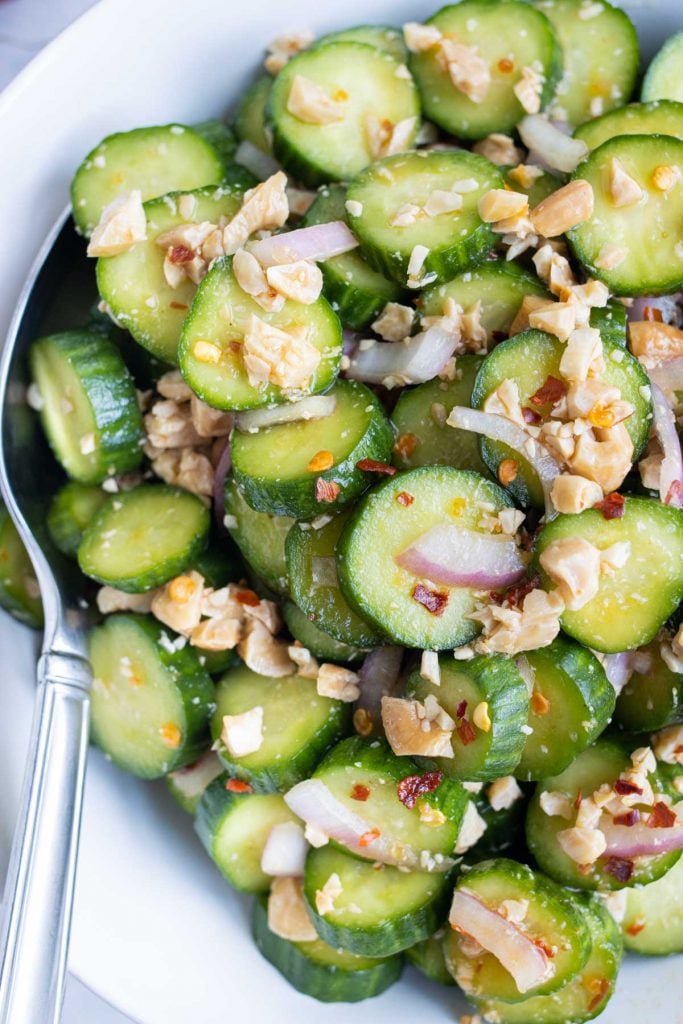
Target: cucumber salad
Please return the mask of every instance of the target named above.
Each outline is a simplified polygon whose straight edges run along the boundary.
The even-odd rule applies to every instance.
[[[73,217],[99,298],[86,320],[34,340],[27,398],[65,475],[45,517],[52,543],[82,571],[81,600],[91,606],[92,740],[113,763],[143,779],[165,779],[217,868],[233,888],[253,894],[252,936],[263,955],[299,991],[320,1000],[353,1002],[377,995],[398,980],[406,960],[441,986],[458,986],[474,1007],[463,1023],[576,1024],[599,1016],[613,993],[624,949],[653,956],[683,951],[683,464],[679,434],[683,404],[683,33],[670,39],[642,76],[637,36],[627,14],[603,0],[463,0],[404,26],[352,26],[317,39],[303,30],[273,40],[260,76],[238,100],[231,121],[135,128],[106,137],[84,158],[72,182]],[[7,513],[0,510],[1,605],[38,628],[42,608],[30,565]]]

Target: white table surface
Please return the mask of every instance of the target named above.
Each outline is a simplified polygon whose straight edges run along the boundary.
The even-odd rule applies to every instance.
[[[0,0],[0,91],[4,88],[32,57],[84,11],[94,4],[97,0]],[[67,984],[62,1024],[129,1024],[129,1019],[110,1007],[71,976]]]

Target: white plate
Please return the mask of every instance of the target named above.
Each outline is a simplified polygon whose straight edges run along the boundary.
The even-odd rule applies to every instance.
[[[355,1007],[319,1004],[296,993],[257,953],[247,931],[247,901],[236,897],[209,862],[185,817],[160,784],[145,784],[123,775],[94,751],[90,759],[70,969],[96,992],[143,1024],[255,1024],[275,1018],[288,1023],[302,1019],[308,1024],[343,1024],[352,1014],[356,1024],[396,1024],[429,1014],[431,1023],[450,1022],[465,1008],[450,991],[429,985],[411,970],[384,996]],[[430,14],[439,4],[422,0],[290,0],[281,4],[269,0],[103,0],[39,55],[0,98],[0,223],[2,230],[0,329],[6,327],[17,292],[44,233],[66,203],[72,171],[89,148],[110,131],[171,120],[197,120],[225,112],[256,70],[263,45],[280,31],[309,26],[318,32],[370,20],[396,23]],[[0,624],[0,649],[4,655],[3,701],[0,724],[0,852],[5,858],[15,817],[29,725],[35,640],[3,615]],[[600,1024],[681,1024],[679,959],[629,961],[622,975],[618,993]],[[628,4],[649,50],[683,25],[683,0]]]

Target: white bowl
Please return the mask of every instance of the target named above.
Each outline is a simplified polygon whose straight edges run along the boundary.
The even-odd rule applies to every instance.
[[[193,832],[191,822],[175,805],[162,784],[144,783],[122,774],[94,750],[90,757],[70,967],[93,990],[143,1024],[255,1024],[273,1019],[310,1024],[343,1024],[352,1015],[356,1024],[399,1024],[428,1014],[432,1024],[451,1021],[467,1008],[452,991],[429,984],[411,969],[386,995],[356,1006],[319,1004],[297,993],[259,956],[248,933],[247,902],[235,894],[210,863]],[[438,6],[437,0],[345,0],[291,0],[281,4],[263,0],[103,0],[43,51],[0,98],[0,220],[3,248],[0,281],[0,328],[6,327],[18,290],[45,232],[67,202],[69,181],[82,156],[106,133],[146,124],[198,120],[227,111],[258,67],[264,44],[281,31],[309,26],[317,32],[368,21],[395,23],[427,16]],[[4,615],[0,621],[0,650],[5,651],[0,743],[0,854],[6,858],[17,807],[32,702],[35,638]],[[679,958],[629,961],[623,970],[617,995],[600,1021],[604,1024],[672,1024],[680,1018]],[[668,34],[683,27],[682,0],[632,1],[624,5],[636,19],[646,51],[651,52]]]

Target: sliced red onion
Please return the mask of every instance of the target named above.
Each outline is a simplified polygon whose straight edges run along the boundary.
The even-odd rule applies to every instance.
[[[332,395],[315,395],[303,398],[299,401],[286,403],[270,408],[258,409],[237,413],[235,417],[235,426],[241,432],[251,433],[263,428],[280,424],[304,420],[320,419],[329,416],[334,412],[336,405],[336,398]]]
[[[526,565],[513,538],[489,533],[482,533],[459,526],[453,523],[444,523],[436,526],[424,533],[409,547],[394,557],[395,562],[416,576],[438,584],[460,587],[473,587],[479,589],[496,589],[512,586],[525,574]]]
[[[536,681],[535,670],[525,655],[522,654],[515,657],[515,664],[527,687],[530,696],[532,695],[536,685]]]
[[[404,341],[396,342],[376,342],[370,347],[363,350],[359,348],[352,357],[346,376],[368,383],[389,385],[394,383],[416,384],[431,380],[441,372],[458,345],[458,338],[436,325]]]
[[[493,955],[512,976],[520,993],[525,993],[537,987],[552,976],[553,964],[542,950],[516,925],[488,907],[472,894],[461,889],[455,889],[448,922],[452,927],[475,940],[485,950]]]
[[[369,822],[343,804],[320,779],[308,779],[294,786],[285,796],[285,801],[292,811],[307,824],[312,826],[353,852],[382,863],[414,869],[421,868],[420,856],[416,850],[398,840],[397,835],[383,835]],[[447,871],[455,864],[451,858],[445,857],[433,863],[433,870],[440,872]]]
[[[677,391],[683,391],[683,356],[679,356],[671,359],[665,359],[657,365],[647,370],[650,380],[659,387],[666,393]]]
[[[663,453],[663,459],[660,471],[659,492],[661,501],[674,507],[683,507],[683,455],[673,412],[660,388],[651,380],[654,420],[654,431]]]
[[[334,557],[330,556],[312,556],[311,574],[312,582],[318,586],[336,587],[335,588],[339,586],[336,568],[336,561]]]
[[[683,849],[683,825],[677,825],[667,828],[650,828],[645,822],[631,826],[600,823],[600,829],[606,837],[607,845],[604,856],[613,856],[629,859],[642,856],[652,856]]]
[[[270,830],[263,849],[261,860],[261,869],[265,874],[275,877],[299,877],[303,876],[308,846],[303,830],[299,824],[291,821],[277,824]]]
[[[354,705],[355,709],[363,709],[369,714],[376,725],[381,722],[381,702],[383,696],[393,696],[397,690],[403,658],[403,648],[395,646],[386,646],[373,649],[365,658],[359,670],[359,683],[360,695]]]
[[[238,145],[234,155],[235,161],[255,175],[259,180],[264,181],[280,170],[281,166],[272,156],[266,153],[250,142],[245,140]]]
[[[550,496],[550,490],[555,479],[561,472],[561,466],[541,443],[532,438],[531,455],[526,447],[530,439],[529,434],[516,424],[504,417],[462,407],[453,407],[447,421],[450,426],[474,432],[489,438],[506,444],[515,451],[530,464],[537,474],[544,494],[546,513],[554,512]]]
[[[601,663],[608,680],[613,687],[618,697],[626,684],[630,679],[633,672],[633,651],[626,651],[617,653],[604,655],[599,652],[593,652]]]
[[[334,221],[273,235],[268,238],[250,243],[247,247],[257,259],[262,266],[267,267],[304,260],[324,261],[357,248],[359,243],[344,221]]]
[[[343,350],[343,354],[348,357],[351,357],[354,353],[362,337],[358,332],[352,331],[347,328],[343,328],[342,332]]]
[[[535,164],[546,170],[554,170],[569,173],[573,172],[580,161],[588,155],[589,148],[583,141],[573,138],[555,122],[550,122],[543,114],[532,114],[522,119],[517,127],[522,140],[530,151],[526,162]]]
[[[681,292],[672,295],[656,296],[642,296],[636,297],[627,309],[627,317],[629,321],[645,321],[653,317],[647,312],[659,311],[663,323],[670,324],[678,327],[681,323]]]
[[[230,437],[226,437],[224,446],[219,457],[214,471],[213,494],[215,519],[219,526],[222,527],[225,512],[224,503],[224,489],[225,479],[231,469],[232,464],[231,447]]]

